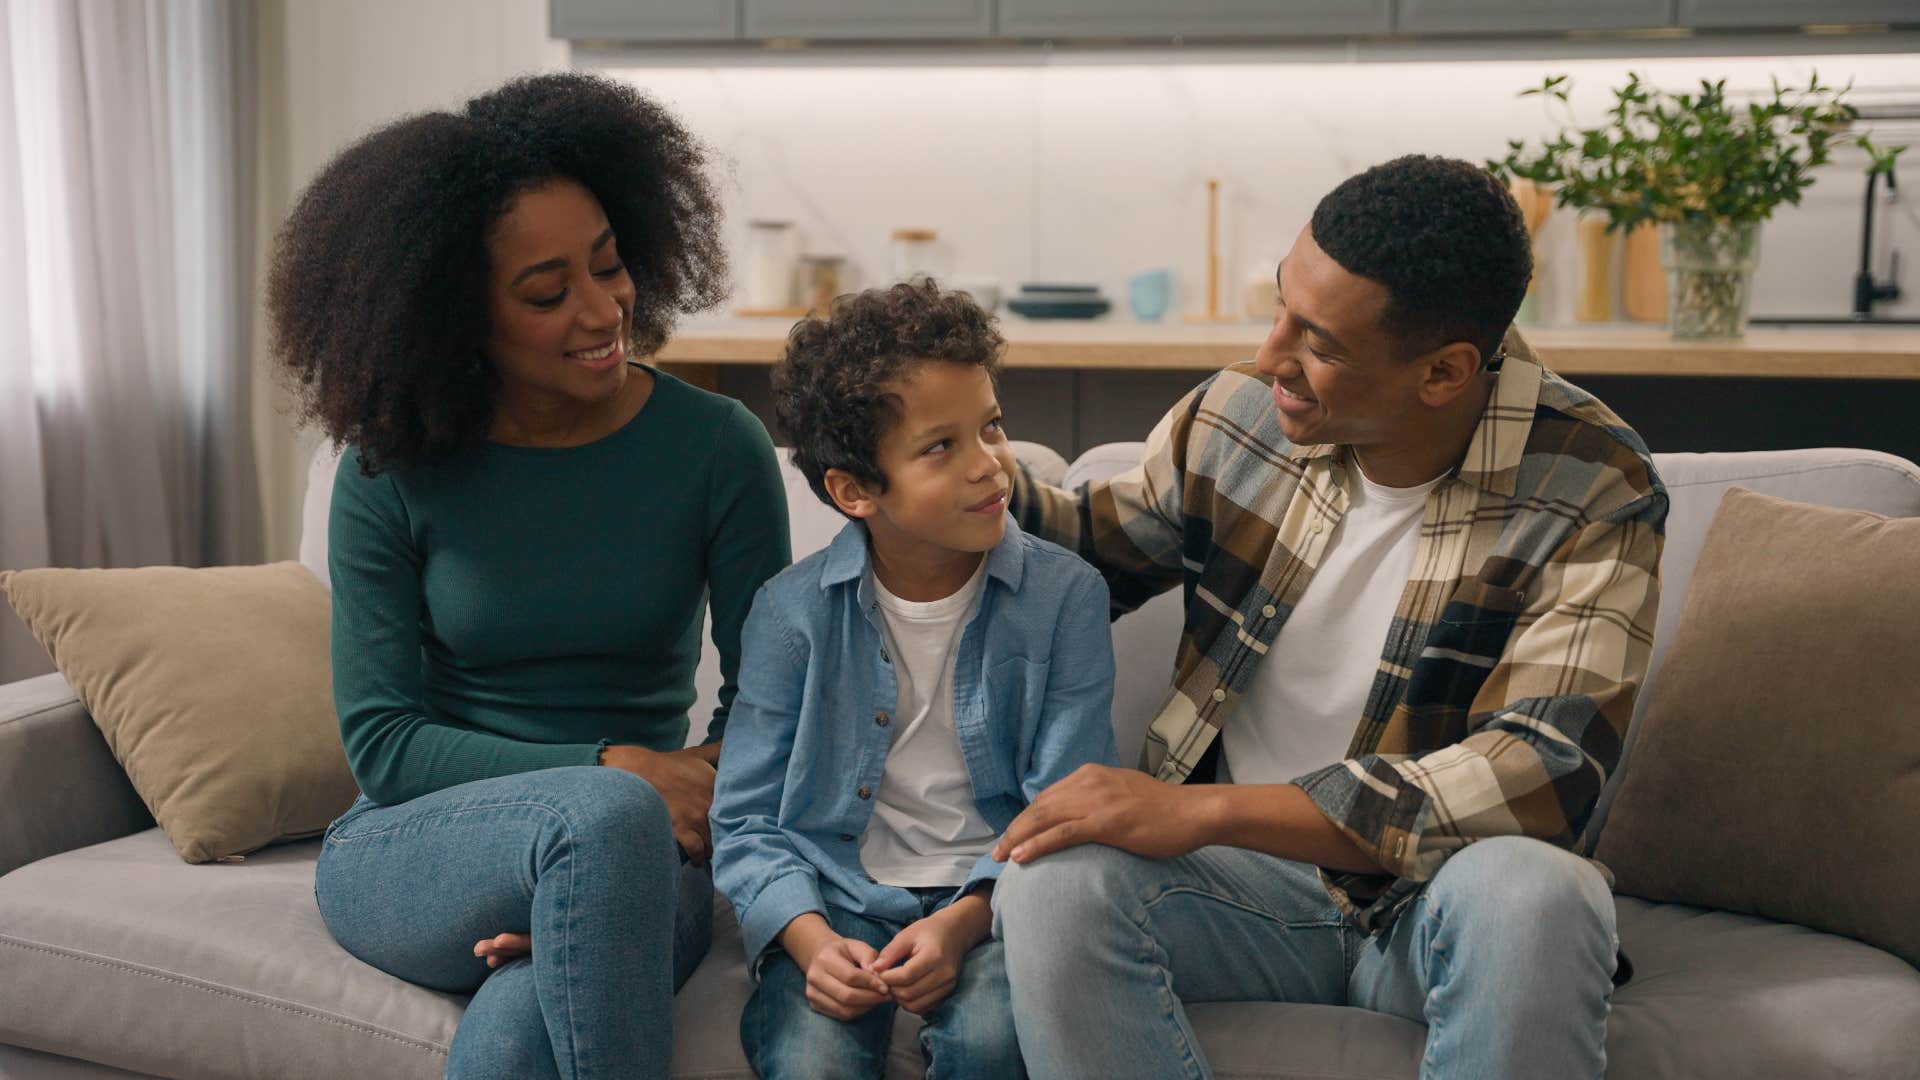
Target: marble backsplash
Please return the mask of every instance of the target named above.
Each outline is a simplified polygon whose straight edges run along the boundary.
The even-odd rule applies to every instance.
[[[1125,318],[1125,279],[1142,269],[1169,267],[1177,279],[1176,315],[1205,307],[1206,180],[1220,178],[1221,306],[1238,312],[1249,275],[1270,274],[1324,192],[1350,174],[1405,152],[1437,153],[1478,161],[1502,154],[1509,137],[1539,138],[1558,126],[1540,99],[1515,96],[1549,72],[1573,76],[1575,120],[1595,124],[1629,70],[1671,89],[1722,76],[1735,91],[1763,92],[1771,75],[1791,83],[1815,70],[1830,84],[1853,81],[1859,101],[1920,101],[1920,61],[1910,54],[1777,57],[1347,62],[1241,62],[905,63],[621,66],[609,70],[659,97],[716,149],[724,174],[728,240],[737,257],[745,251],[749,219],[793,220],[804,251],[848,256],[852,287],[891,280],[890,234],[895,227],[936,228],[948,275],[998,280],[1007,289],[1037,279],[1102,285]],[[1859,248],[1863,153],[1843,149],[1798,207],[1785,207],[1764,230],[1754,313],[1841,313],[1848,309]],[[1538,320],[1552,325],[1572,322],[1579,263],[1572,211],[1556,209],[1539,238]],[[1889,248],[1901,248],[1908,267],[1920,258],[1920,194],[1877,210],[1876,264],[1885,275]],[[1880,141],[1920,143],[1920,121],[1876,123]],[[1920,313],[1920,281],[1906,272],[1906,297],[1882,312]],[[1911,170],[1908,192],[1920,193],[1920,170]]]

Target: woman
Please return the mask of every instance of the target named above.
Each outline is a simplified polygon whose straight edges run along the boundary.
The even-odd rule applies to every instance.
[[[714,304],[726,288],[716,200],[699,146],[666,112],[636,91],[604,79],[568,73],[522,79],[470,101],[461,112],[418,115],[377,131],[341,154],[311,183],[279,237],[268,297],[276,346],[309,415],[346,448],[334,488],[329,532],[335,697],[345,749],[363,796],[330,827],[316,873],[316,897],[331,933],[358,958],[434,990],[474,994],[449,1053],[449,1076],[665,1077],[671,1057],[671,997],[708,949],[711,905],[707,820],[719,743],[736,683],[739,630],[758,585],[790,561],[783,489],[768,435],[745,408],[633,361],[659,348],[677,314]],[[704,600],[710,603],[725,684],[702,746],[685,746]]]

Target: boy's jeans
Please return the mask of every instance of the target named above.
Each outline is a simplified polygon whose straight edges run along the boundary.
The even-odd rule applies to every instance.
[[[805,997],[805,975],[783,949],[773,948],[766,954],[757,986],[741,1017],[741,1038],[750,1063],[762,1080],[872,1078],[884,1076],[896,1007],[886,1002],[848,1023],[814,1012]],[[1009,1002],[1003,948],[990,937],[966,954],[954,992],[929,1015],[919,1037],[930,1080],[1017,1080],[1024,1077]],[[882,949],[905,926],[867,918],[829,906],[825,915],[834,932]],[[920,901],[924,918],[954,900],[954,888],[910,889]]]
[[[1617,946],[1613,900],[1599,872],[1579,857],[1542,842],[1505,836],[1473,843],[1451,858],[1385,934],[1371,938],[1341,919],[1313,867],[1238,848],[1210,847],[1176,859],[1146,859],[1107,846],[1085,845],[1006,869],[994,893],[996,935],[1005,945],[1019,1040],[1033,1076],[1174,1079],[1212,1076],[1181,1003],[1261,1001],[1350,1005],[1420,1021],[1429,1029],[1420,1073],[1424,1080],[1594,1080],[1604,1073],[1604,1038]]]
[[[390,974],[433,989],[474,995],[452,1041],[446,1075],[521,1079],[666,1078],[671,1055],[672,995],[708,951],[713,891],[706,869],[683,865],[663,801],[646,781],[615,768],[583,766],[549,769],[458,785],[388,808],[361,798],[329,828],[316,871],[316,900],[330,932],[350,953]],[[532,932],[533,955],[492,969],[472,953],[476,941],[503,932]]]

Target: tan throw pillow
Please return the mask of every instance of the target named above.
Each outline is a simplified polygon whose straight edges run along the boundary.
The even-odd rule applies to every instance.
[[[1901,519],[1794,503],[1736,488],[1724,497],[1704,543],[1676,632],[1596,852],[1625,894],[1765,916],[1860,939],[1920,966],[1920,923],[1913,916],[1920,875],[1910,833],[1920,818],[1920,518]]]
[[[331,698],[328,595],[312,574],[297,562],[261,566],[216,568],[52,569],[0,572],[0,588],[88,709],[133,785],[184,860],[202,862],[244,853],[275,842],[317,834],[354,799],[357,790],[345,760]]]

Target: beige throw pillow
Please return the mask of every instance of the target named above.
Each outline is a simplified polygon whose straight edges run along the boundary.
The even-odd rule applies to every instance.
[[[296,562],[262,566],[195,569],[168,567],[105,570],[43,569],[0,573],[0,590],[43,645],[92,716],[140,796],[183,858],[198,863],[241,854],[275,842],[317,834],[354,799],[357,790],[344,757],[331,696],[328,595],[310,572]]]
[[[1920,818],[1920,521],[1794,503],[1736,488],[1725,495],[1704,543],[1680,620],[1595,855],[1616,872],[1620,893],[1759,915],[1865,940],[1920,966],[1920,922],[1913,917],[1920,876],[1910,833]]]

